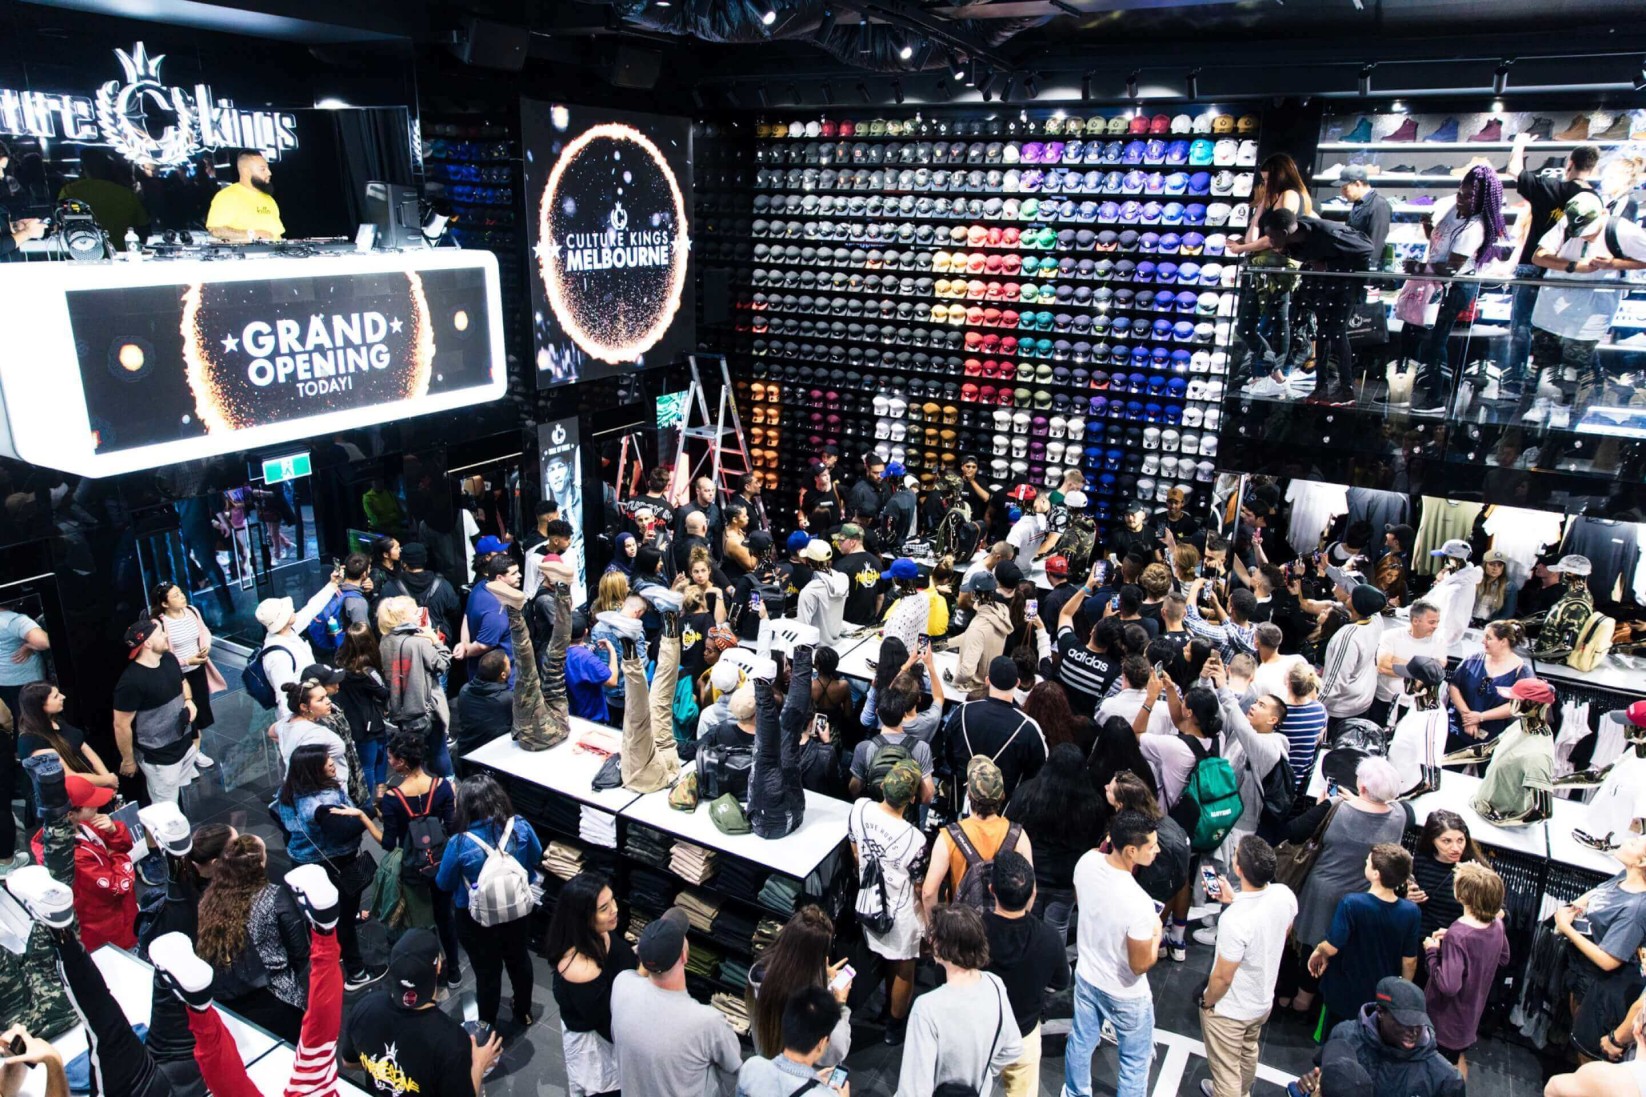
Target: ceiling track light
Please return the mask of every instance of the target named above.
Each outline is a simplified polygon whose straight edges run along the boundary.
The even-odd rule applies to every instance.
[[[1138,98],[1139,86],[1140,70],[1135,70],[1128,75],[1125,85],[1125,98],[1134,100]]]
[[[923,40],[916,52],[911,67],[916,71],[924,71],[930,66],[932,55],[937,47],[931,40]]]
[[[1002,102],[1008,102],[1014,98],[1017,88],[1017,84],[1018,78],[1015,73],[1007,76],[1001,96]]]
[[[774,7],[768,6],[759,12],[759,20],[762,25],[769,28],[774,25],[777,19],[777,13]]]
[[[819,23],[814,37],[820,41],[825,40],[835,27],[836,17],[832,8],[825,8],[821,14]]]
[[[858,48],[859,53],[871,53],[871,29],[867,14],[861,14],[858,32],[859,43]]]
[[[742,104],[734,85],[728,85],[724,90],[724,96],[730,106],[734,108],[739,108]]]
[[[1506,91],[1510,66],[1514,63],[1514,59],[1504,58],[1494,71],[1492,87],[1494,96],[1501,97]]]
[[[978,86],[982,70],[982,65],[974,58],[968,61],[966,71],[965,82],[967,86],[974,87]]]
[[[1199,97],[1199,86],[1198,82],[1201,69],[1197,68],[1189,71],[1186,76],[1185,87],[1186,98],[1191,101],[1196,101]]]
[[[825,104],[829,105],[833,105],[834,101],[834,94],[832,84],[825,80],[821,85],[820,92],[822,98]]]
[[[966,69],[958,54],[950,54],[947,59],[947,63],[951,77],[955,81],[963,81],[966,77]]]
[[[891,83],[892,95],[896,104],[902,105],[904,101],[904,94],[901,81],[894,79]]]
[[[770,107],[770,105],[768,89],[764,82],[756,86],[755,92],[757,101],[762,109]]]
[[[980,94],[984,102],[991,101],[994,87],[998,78],[996,74],[991,73],[984,77],[979,87]]]
[[[690,91],[690,96],[695,107],[699,110],[705,109],[705,101],[702,93],[700,89],[693,87]]]
[[[900,60],[907,62],[913,58],[914,48],[911,42],[904,38],[897,50],[897,55]]]

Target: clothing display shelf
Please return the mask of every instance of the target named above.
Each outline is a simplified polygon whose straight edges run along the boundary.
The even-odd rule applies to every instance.
[[[744,207],[735,212],[716,200],[717,232],[705,249],[733,272],[734,317],[713,335],[728,352],[745,401],[752,381],[773,382],[781,392],[763,429],[779,473],[779,498],[792,499],[808,484],[805,458],[831,440],[852,456],[880,445],[917,475],[949,468],[962,452],[1007,460],[1003,474],[982,473],[989,481],[1029,480],[1043,487],[1069,467],[1085,471],[1100,531],[1113,519],[1095,505],[1134,489],[1139,478],[1160,498],[1173,483],[1195,490],[1200,453],[1181,450],[1180,433],[1215,435],[1236,300],[1235,262],[1217,252],[1246,228],[1257,160],[1258,120],[1231,109],[1199,106],[1160,120],[1165,132],[1108,134],[1110,115],[1133,129],[1130,110],[1093,108],[1106,121],[1101,135],[1046,133],[1067,126],[1061,112],[1025,111],[1013,117],[970,115],[899,120],[903,133],[864,122],[863,131],[841,136],[837,123],[759,125]],[[901,443],[892,441],[890,416],[876,413],[876,395],[917,409]],[[1145,434],[1178,444],[1170,453],[1153,446],[1152,473],[1144,473]],[[850,387],[802,375],[834,369],[857,375]],[[1028,421],[998,433],[994,412],[1002,408]],[[927,401],[938,405],[942,419],[927,423],[917,412]],[[1078,440],[1052,421],[1081,418]],[[1198,277],[1211,263],[1215,280]]]

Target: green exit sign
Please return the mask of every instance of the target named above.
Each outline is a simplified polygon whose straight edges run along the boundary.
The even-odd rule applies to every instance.
[[[310,476],[312,471],[311,456],[307,451],[263,460],[262,464],[264,481],[268,486],[291,480]]]

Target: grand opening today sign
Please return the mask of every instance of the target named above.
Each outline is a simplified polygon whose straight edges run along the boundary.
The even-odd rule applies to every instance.
[[[254,259],[236,263],[184,261],[140,265],[12,264],[0,268],[0,321],[17,334],[21,352],[0,358],[0,385],[13,454],[29,462],[89,475],[106,475],[236,451],[486,401],[500,396],[506,384],[496,261],[486,252],[432,251],[380,255]]]

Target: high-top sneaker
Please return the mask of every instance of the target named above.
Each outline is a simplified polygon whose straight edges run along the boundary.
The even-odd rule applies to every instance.
[[[1361,117],[1355,126],[1343,135],[1341,140],[1345,142],[1364,143],[1369,142],[1372,138],[1372,123],[1369,117]]]
[[[1503,140],[1503,123],[1501,119],[1493,118],[1487,121],[1480,131],[1470,137],[1469,140],[1473,142],[1498,142]]]
[[[1394,131],[1379,140],[1387,142],[1415,142],[1418,138],[1418,124],[1415,118],[1407,116]]]
[[[187,935],[179,932],[171,932],[157,937],[150,945],[149,952],[150,958],[161,981],[190,1008],[202,1011],[211,1005],[213,973],[211,965],[200,959]]]
[[[1606,129],[1597,131],[1592,128],[1588,136],[1590,140],[1614,140],[1621,141],[1628,140],[1630,136],[1629,116],[1627,112],[1620,112],[1614,116],[1612,123]]]
[[[73,926],[75,921],[72,889],[56,880],[44,866],[28,865],[14,870],[5,879],[6,887],[32,918],[52,930],[66,930]]]
[[[1548,140],[1553,139],[1553,119],[1537,115],[1521,132],[1535,139]]]
[[[1422,140],[1429,142],[1441,142],[1445,143],[1458,142],[1460,135],[1460,123],[1456,118],[1448,117],[1433,132]]]
[[[1564,130],[1554,135],[1554,140],[1582,142],[1588,139],[1591,126],[1591,121],[1589,116],[1585,114],[1579,114],[1574,116],[1569,126]]]

